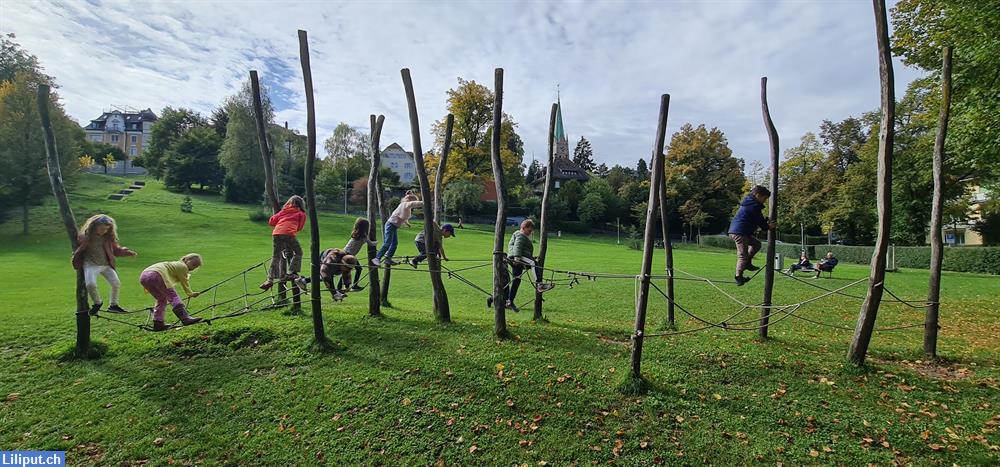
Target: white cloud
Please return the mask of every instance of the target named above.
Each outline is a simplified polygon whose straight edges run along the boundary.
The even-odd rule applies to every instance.
[[[769,103],[785,148],[794,144],[805,131],[815,131],[822,119],[840,119],[878,106],[878,76],[871,5],[867,2],[690,2],[557,4],[549,2],[475,3],[348,2],[344,3],[186,2],[105,2],[1,0],[0,31],[17,33],[17,41],[39,58],[61,87],[59,91],[70,114],[84,123],[113,103],[158,110],[167,105],[190,107],[206,113],[238,89],[250,69],[258,69],[278,105],[277,119],[304,130],[305,114],[296,29],[309,30],[320,143],[341,120],[366,129],[370,113],[386,114],[383,142],[411,145],[399,68],[410,67],[414,82],[425,151],[431,149],[430,125],[445,114],[445,92],[459,76],[493,86],[493,67],[505,68],[504,109],[519,123],[528,157],[544,158],[549,109],[557,83],[561,86],[567,132],[574,141],[582,135],[591,140],[599,161],[632,165],[640,157],[648,157],[654,135],[659,94],[671,93],[670,132],[687,122],[718,127],[725,131],[736,156],[763,159],[768,151],[760,115],[759,77],[769,75]],[[898,94],[918,73],[897,63]]]

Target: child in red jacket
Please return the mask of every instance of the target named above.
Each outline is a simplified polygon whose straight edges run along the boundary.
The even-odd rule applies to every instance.
[[[274,280],[291,280],[301,289],[303,293],[307,291],[307,281],[299,275],[303,254],[302,249],[295,235],[304,228],[306,217],[304,210],[305,204],[303,198],[294,194],[285,204],[283,208],[269,219],[269,225],[274,227],[272,232],[273,244],[272,260],[267,280],[260,285],[261,289],[268,290],[273,284]],[[286,275],[282,277],[282,265],[287,265]]]

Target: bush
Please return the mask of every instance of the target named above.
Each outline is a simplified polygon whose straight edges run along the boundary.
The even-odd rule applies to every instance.
[[[260,207],[248,213],[249,219],[254,222],[266,222],[270,219],[271,215],[270,211],[262,207]]]
[[[180,206],[180,210],[185,213],[191,213],[193,210],[193,205],[192,200],[190,196],[185,196]]]

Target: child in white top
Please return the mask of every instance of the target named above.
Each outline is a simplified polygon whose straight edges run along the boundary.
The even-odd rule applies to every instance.
[[[383,245],[372,262],[377,266],[383,263],[392,265],[397,263],[393,262],[392,258],[398,245],[398,241],[397,230],[405,224],[409,225],[409,220],[412,215],[413,209],[423,207],[423,202],[419,200],[415,194],[411,193],[407,193],[385,223],[384,230]]]

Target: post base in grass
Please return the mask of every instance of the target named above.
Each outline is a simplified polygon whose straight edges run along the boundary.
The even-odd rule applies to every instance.
[[[293,307],[289,308],[286,308],[280,313],[284,316],[300,316],[304,315],[303,311],[302,311],[301,307],[295,308],[297,307]]]
[[[549,324],[550,322],[549,320],[543,317],[539,318],[534,318],[530,321],[536,324]]]
[[[71,344],[66,350],[59,353],[58,356],[58,360],[63,362],[72,361],[81,361],[98,360],[104,357],[108,351],[108,345],[99,341],[91,341],[88,349],[84,352],[79,352],[75,344]]]
[[[678,331],[678,328],[675,323],[664,322],[659,328],[660,331],[670,332],[674,332]]]
[[[494,333],[494,337],[499,341],[502,341],[513,340],[514,336],[509,330],[505,330],[499,333]]]
[[[309,347],[309,351],[315,353],[337,353],[346,350],[346,346],[340,341],[333,341],[329,339],[326,339],[322,341],[313,340]]]
[[[382,308],[383,307],[392,308],[392,304],[387,300],[383,300],[381,303]]]
[[[620,394],[628,396],[637,396],[646,394],[651,387],[650,382],[644,377],[640,375],[638,377],[629,375],[631,376],[626,376],[625,380],[617,386],[617,390]]]

